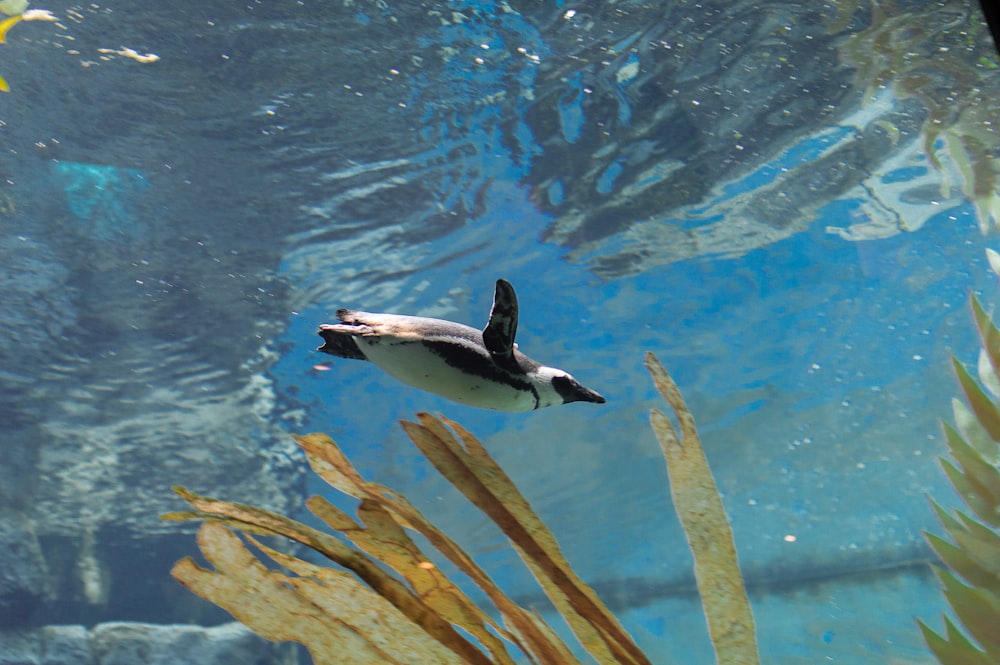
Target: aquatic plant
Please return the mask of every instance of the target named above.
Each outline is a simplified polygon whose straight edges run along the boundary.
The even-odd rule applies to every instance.
[[[974,516],[957,509],[951,514],[933,499],[931,503],[951,541],[927,532],[925,537],[946,568],[935,568],[944,593],[964,632],[946,615],[944,637],[917,620],[930,649],[943,665],[988,665],[1000,663],[1000,466],[1000,332],[974,294],[971,300],[973,317],[982,342],[978,371],[982,387],[958,360],[953,358],[953,365],[967,403],[952,402],[956,427],[943,424],[946,441],[953,461],[941,457],[940,463],[951,483]],[[990,251],[990,264],[1000,277],[1000,255]]]
[[[864,100],[873,100],[880,90],[890,87],[899,99],[917,99],[927,112],[921,130],[924,152],[934,168],[942,174],[942,192],[947,196],[951,188],[950,163],[957,174],[963,194],[974,204],[979,224],[983,232],[1000,223],[1000,159],[997,154],[998,136],[992,101],[1000,91],[997,86],[997,62],[990,33],[977,7],[969,3],[943,3],[920,11],[902,10],[891,0],[871,0],[868,10],[870,22],[867,28],[849,36],[841,50],[841,59],[855,67],[857,82],[865,87]],[[858,0],[837,4],[837,15],[830,27],[830,32],[839,32],[847,27],[862,3]]]
[[[55,17],[46,10],[27,10],[28,0],[0,0],[0,13],[9,15],[0,22],[0,44],[6,43],[6,35],[12,27],[23,20],[37,20],[54,21]],[[0,75],[0,91],[9,92],[9,83]]]
[[[190,557],[177,562],[171,574],[196,594],[224,608],[255,632],[271,640],[293,640],[306,646],[317,664],[435,663],[512,664],[511,645],[540,665],[578,663],[569,648],[539,614],[517,605],[457,543],[432,524],[402,494],[362,478],[334,441],[322,433],[296,437],[314,471],[333,487],[360,500],[357,521],[318,495],[306,500],[308,509],[341,537],[261,509],[201,496],[182,488],[174,488],[195,510],[164,515],[165,520],[205,520],[198,534],[199,547],[214,570],[202,568]],[[500,527],[583,647],[601,664],[646,664],[650,661],[599,598],[573,571],[554,538],[507,475],[472,434],[448,418],[419,413],[416,422],[402,422],[406,434],[441,474]],[[731,531],[698,438],[693,418],[673,381],[651,353],[645,363],[679,423],[680,437],[667,416],[654,408],[650,420],[666,457],[674,502],[694,554],[696,579],[720,665],[758,664],[754,624],[736,558]],[[486,594],[496,612],[486,612],[440,570],[407,534],[415,530]],[[322,554],[340,568],[321,567],[262,544],[260,535],[283,536]],[[265,565],[248,544],[281,569]]]

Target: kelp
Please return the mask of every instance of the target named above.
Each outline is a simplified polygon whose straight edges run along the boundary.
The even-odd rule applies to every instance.
[[[215,568],[214,572],[202,569],[189,560],[179,562],[172,573],[182,584],[222,606],[253,631],[272,641],[293,640],[307,645],[317,665],[389,663],[461,663],[466,661],[433,640],[390,601],[375,593],[347,573],[313,565],[268,548],[250,538],[257,548],[296,574],[289,575],[266,569],[235,534],[221,525],[208,522],[200,529],[198,539],[203,553]]]
[[[658,390],[671,406],[678,420],[681,433],[680,439],[670,420],[656,408],[651,411],[651,423],[666,458],[674,505],[688,539],[695,561],[695,574],[718,663],[750,664],[759,662],[754,620],[739,568],[732,532],[717,488],[699,439],[693,417],[676,385],[652,353],[647,353],[645,362]]]
[[[24,20],[37,20],[54,21],[55,17],[46,10],[27,10],[28,2],[24,0],[0,0],[0,13],[9,15],[0,22],[0,44],[6,43],[6,35],[13,26]],[[0,75],[0,91],[10,92],[9,83]]]
[[[865,89],[864,100],[873,100],[882,89],[890,87],[899,99],[916,98],[927,111],[921,130],[924,151],[931,165],[942,174],[942,192],[947,196],[951,187],[949,171],[943,161],[948,160],[957,172],[963,194],[974,204],[980,228],[985,232],[1000,222],[1000,157],[997,153],[995,98],[998,92],[996,82],[998,64],[988,28],[974,3],[944,3],[919,11],[901,8],[892,0],[871,0],[866,4],[870,20],[868,27],[849,36],[841,49],[841,60],[856,68],[856,79]],[[837,5],[836,16],[829,27],[830,33],[845,30],[863,3],[859,0],[852,0]]]
[[[948,511],[931,498],[931,503],[950,540],[925,532],[928,542],[944,566],[935,570],[948,602],[959,621],[961,628],[945,615],[945,635],[940,635],[918,620],[919,626],[930,649],[943,665],[987,665],[1000,663],[1000,466],[1000,407],[997,396],[980,386],[1000,385],[1000,333],[975,295],[970,297],[973,318],[981,340],[979,383],[955,357],[952,362],[968,407],[956,400],[953,411],[957,427],[942,425],[952,460],[941,458],[940,463],[949,480],[973,516],[961,510]],[[1000,276],[999,265],[994,253],[988,258]]]
[[[186,558],[176,564],[171,574],[194,593],[224,608],[255,632],[271,640],[293,640],[306,646],[316,663],[461,663],[513,665],[512,647],[540,665],[577,664],[572,651],[539,614],[517,605],[458,544],[432,524],[408,499],[387,487],[365,480],[329,436],[314,434],[296,437],[314,472],[335,488],[359,500],[356,520],[317,495],[307,500],[306,507],[340,537],[258,508],[201,496],[180,487],[174,489],[195,510],[164,515],[164,519],[205,521],[198,534],[198,544],[214,571]],[[551,533],[507,475],[469,431],[445,417],[419,413],[416,422],[402,422],[403,430],[435,468],[501,529],[585,650],[601,665],[648,665],[650,661],[594,591],[575,574]],[[695,558],[696,576],[720,665],[758,664],[753,622],[722,503],[699,444],[693,418],[673,381],[651,353],[646,365],[682,425],[680,441],[663,413],[654,409],[650,416],[666,456],[673,497]],[[415,531],[487,595],[495,611],[485,611],[439,569],[406,532]],[[342,568],[324,568],[261,544],[260,535],[282,536],[316,551]],[[227,527],[243,532],[242,539]]]

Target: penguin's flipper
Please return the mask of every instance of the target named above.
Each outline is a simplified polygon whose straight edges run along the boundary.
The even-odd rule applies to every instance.
[[[483,331],[483,342],[496,364],[502,367],[520,371],[514,355],[515,341],[518,317],[518,306],[516,294],[511,284],[505,280],[497,279],[494,300],[488,324]]]
[[[366,356],[361,352],[355,340],[355,336],[359,331],[353,326],[341,324],[321,324],[318,334],[324,339],[324,344],[318,347],[316,350],[336,356],[349,359],[367,360]]]

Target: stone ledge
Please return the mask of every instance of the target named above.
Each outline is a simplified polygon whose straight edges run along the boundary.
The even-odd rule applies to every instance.
[[[130,622],[108,622],[89,628],[78,625],[59,625],[0,632],[0,665],[174,665],[181,663],[193,665],[220,665],[232,663],[251,665],[294,665],[297,661],[297,648],[290,643],[276,644],[259,637],[240,624],[235,622],[212,627],[182,624],[166,625]]]

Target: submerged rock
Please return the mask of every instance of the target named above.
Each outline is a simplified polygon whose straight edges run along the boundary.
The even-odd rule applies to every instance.
[[[282,429],[272,386],[264,373],[272,359],[265,342],[280,325],[271,310],[280,299],[266,288],[268,277],[235,265],[244,259],[231,247],[220,260],[204,242],[174,238],[181,228],[152,223],[144,212],[150,203],[143,177],[134,170],[109,167],[65,168],[22,169],[21,175],[47,194],[33,199],[23,187],[4,199],[11,216],[0,228],[0,322],[9,335],[0,353],[0,398],[4,456],[0,471],[0,541],[0,611],[7,625],[91,621],[115,618],[172,621],[198,615],[170,603],[169,565],[191,542],[173,525],[163,525],[158,516],[178,507],[169,487],[178,483],[287,509],[302,502],[304,464],[295,445]]]
[[[17,512],[0,512],[0,550],[3,554],[3,562],[0,566],[0,625],[12,626],[22,624],[31,616],[32,612],[46,600],[50,590],[48,582],[48,568],[32,523],[24,515]]]
[[[125,622],[112,622],[97,625],[89,629],[80,625],[58,625],[26,630],[0,632],[0,665],[174,665],[181,663],[196,665],[227,665],[232,662],[247,665],[291,665],[296,662],[295,647],[290,644],[274,644],[256,635],[240,624],[231,623],[207,628],[193,625],[165,625]]]

